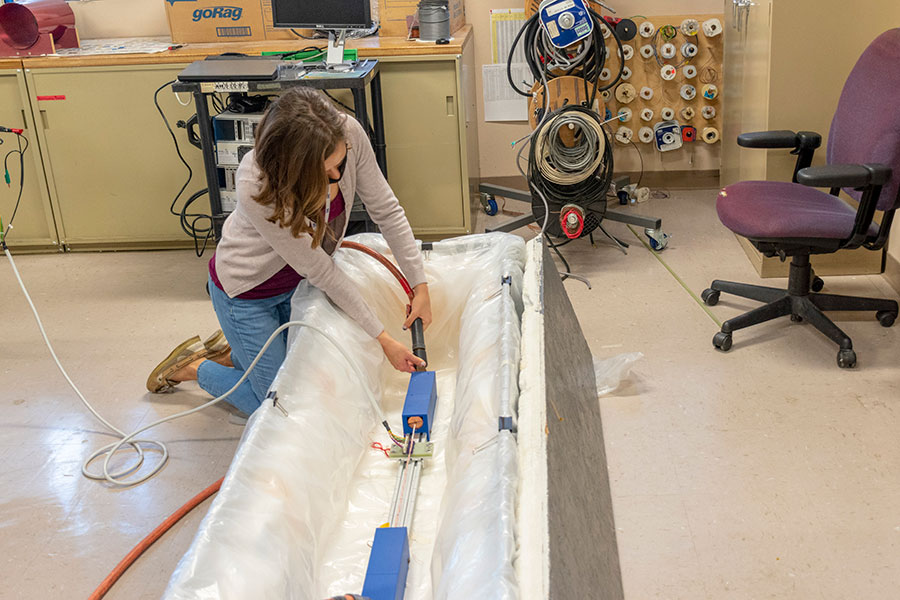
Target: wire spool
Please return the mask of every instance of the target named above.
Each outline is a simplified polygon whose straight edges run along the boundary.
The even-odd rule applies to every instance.
[[[579,106],[565,106],[547,116],[539,125],[532,136],[532,142],[529,153],[527,176],[532,197],[532,211],[537,223],[543,223],[548,209],[551,217],[560,213],[562,207],[571,204],[583,207],[585,214],[585,226],[581,236],[587,235],[598,227],[606,211],[606,198],[613,171],[613,153],[601,117],[595,112]],[[560,140],[559,131],[568,130],[570,125],[574,127],[576,144],[572,147],[567,146]],[[564,235],[557,218],[548,218],[546,231],[550,236],[560,237]]]
[[[604,102],[609,102],[611,99],[612,95],[610,91],[608,90],[604,90],[601,94],[602,99],[603,98]]]
[[[654,113],[652,109],[649,108],[645,108],[641,110],[640,116],[642,120],[648,122],[653,119]]]
[[[695,115],[695,109],[689,106],[684,108],[680,112],[681,118],[686,121],[692,120]]]
[[[693,58],[697,55],[698,51],[698,45],[688,42],[681,46],[680,50],[683,57],[687,59]]]
[[[647,86],[643,86],[640,91],[640,96],[643,100],[648,101],[652,99],[654,95],[653,89]]]
[[[645,127],[641,127],[638,133],[638,138],[641,142],[645,143],[649,143],[653,141],[655,136],[653,130],[649,127],[643,126]]]
[[[602,34],[603,39],[608,39],[612,33],[611,29],[604,23],[600,23],[600,30]]]
[[[676,54],[676,48],[674,44],[667,42],[662,45],[659,50],[659,55],[664,59],[668,60],[674,58]]]
[[[721,34],[723,29],[721,21],[717,18],[713,18],[708,20],[703,23],[702,28],[703,32],[706,37],[715,37]]]
[[[661,67],[660,71],[660,75],[663,80],[670,81],[674,79],[677,73],[676,68],[671,65],[666,64]]]
[[[618,112],[618,118],[620,122],[626,122],[632,119],[633,114],[631,109],[627,107],[621,107]]]
[[[600,81],[607,81],[612,78],[612,74],[609,68],[606,67],[600,71],[599,77]]]
[[[643,58],[646,59],[653,57],[654,53],[654,47],[648,44],[646,45],[642,45],[640,49],[640,53]]]
[[[633,20],[624,18],[619,21],[615,28],[616,33],[621,40],[625,41],[629,41],[635,37],[637,33],[637,27]]]
[[[720,135],[718,130],[714,127],[707,127],[703,129],[702,136],[702,140],[708,144],[716,143],[719,139]]]
[[[667,107],[663,107],[660,112],[662,120],[668,121],[674,119],[675,113],[674,109]]]
[[[529,101],[529,122],[533,130],[537,125],[545,110],[549,113],[567,105],[577,105],[587,107],[588,105],[591,87],[583,78],[571,76],[566,76],[551,79],[545,87],[539,84],[534,84],[532,97]],[[594,110],[600,110],[599,100],[595,98],[593,106]],[[548,96],[545,105],[544,92],[545,88]]]
[[[689,18],[682,21],[680,28],[681,32],[686,36],[693,36],[697,35],[700,29],[700,25],[698,20]]]
[[[626,126],[622,126],[618,128],[615,137],[616,141],[624,145],[629,143],[633,138],[633,130]]]
[[[716,109],[711,106],[704,106],[701,110],[701,114],[704,119],[709,120],[715,118],[716,114]]]
[[[435,0],[421,0],[418,4],[418,14],[420,37],[421,41],[435,41],[439,39],[450,39],[450,22],[449,9],[446,3],[442,3]]]
[[[632,75],[632,71],[630,67],[626,66],[625,68],[624,66],[621,76],[622,81],[626,81],[630,79]]]
[[[693,64],[684,66],[682,71],[685,78],[688,79],[693,79],[697,74],[697,69]]]
[[[693,100],[696,95],[696,89],[693,85],[685,84],[681,86],[680,95],[684,100],[688,101]]]
[[[677,30],[672,24],[667,24],[660,28],[659,31],[664,40],[670,40],[675,38],[677,34]]]
[[[718,95],[718,89],[716,85],[711,83],[703,86],[702,90],[702,94],[705,99],[710,100],[714,100]]]
[[[615,96],[618,102],[622,104],[627,104],[633,101],[637,94],[634,86],[628,83],[622,83],[615,89]]]
[[[629,60],[633,58],[634,52],[634,47],[628,44],[623,44],[622,49],[622,55],[624,58],[624,60]]]
[[[649,38],[653,36],[656,30],[655,26],[650,21],[644,21],[639,27],[639,33],[641,37],[645,38]]]

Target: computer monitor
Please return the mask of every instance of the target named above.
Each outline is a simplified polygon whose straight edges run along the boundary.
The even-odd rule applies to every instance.
[[[292,28],[311,29],[328,31],[329,37],[325,63],[336,68],[342,65],[346,68],[343,61],[344,42],[347,30],[360,29],[370,29],[373,25],[371,17],[370,0],[272,0],[273,24],[275,28]]]
[[[369,0],[271,0],[274,27],[331,30],[366,29],[372,28],[372,23]]]

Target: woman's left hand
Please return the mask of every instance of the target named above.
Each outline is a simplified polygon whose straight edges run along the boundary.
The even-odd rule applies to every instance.
[[[413,288],[414,296],[409,314],[403,325],[403,329],[407,330],[417,318],[421,318],[423,323],[423,329],[427,329],[432,321],[432,313],[429,293],[427,283],[422,283]]]

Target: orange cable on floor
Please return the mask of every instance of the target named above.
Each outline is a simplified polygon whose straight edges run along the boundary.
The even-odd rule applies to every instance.
[[[140,555],[144,552],[176,523],[192,510],[219,490],[224,479],[223,477],[199,493],[166,519],[155,529],[131,550],[95,590],[90,596],[88,600],[100,600],[111,588]]]

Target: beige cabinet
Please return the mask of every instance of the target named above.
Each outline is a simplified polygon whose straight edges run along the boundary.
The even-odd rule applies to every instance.
[[[869,43],[885,30],[900,24],[900,2],[856,3],[849,18],[846,4],[837,0],[725,0],[724,10],[726,17],[723,102],[726,112],[722,144],[722,183],[728,184],[743,180],[771,180],[790,181],[796,158],[786,150],[745,149],[737,146],[736,139],[740,132],[783,129],[817,131],[823,136],[823,143],[813,164],[825,163],[827,137],[843,84],[859,56]],[[883,254],[862,249],[813,257],[813,263],[819,275],[881,273]],[[788,264],[762,257],[748,242],[744,241],[748,255],[763,276],[785,276]]]
[[[189,239],[181,229],[178,218],[168,211],[174,197],[186,179],[188,171],[177,158],[172,141],[153,103],[154,91],[179,73],[184,65],[151,65],[26,69],[26,77],[34,115],[38,124],[38,138],[61,242],[69,249],[175,247],[190,244]],[[183,131],[175,129],[184,155],[195,173],[186,195],[205,187],[200,152],[187,144]],[[193,114],[192,106],[181,106],[172,92],[165,89],[159,96],[160,103],[174,129],[174,123]]]
[[[59,240],[42,167],[40,151],[28,98],[28,93],[22,69],[0,70],[0,126],[24,129],[28,144],[24,157],[24,187],[8,242],[13,251],[59,249]],[[11,180],[9,187],[0,183],[0,211],[5,227],[11,217],[17,201],[21,174],[18,153],[9,156],[7,163]],[[15,136],[11,134],[1,134],[3,143],[0,147],[0,158],[6,157],[8,152],[17,148]]]

